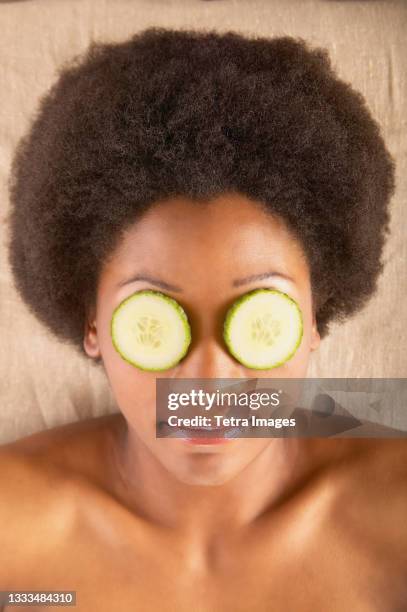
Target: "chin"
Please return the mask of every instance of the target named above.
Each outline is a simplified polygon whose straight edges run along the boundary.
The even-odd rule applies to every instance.
[[[222,485],[230,481],[244,470],[245,465],[236,464],[232,465],[230,461],[221,460],[223,459],[215,454],[195,454],[188,457],[184,457],[182,463],[179,460],[176,466],[169,466],[167,463],[166,467],[178,481],[188,485],[211,486],[217,486]]]
[[[184,473],[180,474],[176,474],[174,475],[180,483],[181,482],[187,485],[204,486],[211,487],[216,486],[220,486],[232,480],[235,474],[213,474],[191,473]]]

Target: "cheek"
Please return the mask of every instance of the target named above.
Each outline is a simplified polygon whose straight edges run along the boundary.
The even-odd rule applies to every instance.
[[[312,312],[311,301],[307,299],[300,301],[298,298],[297,301],[301,309],[303,321],[303,334],[300,345],[292,357],[282,365],[267,371],[259,373],[259,378],[306,378],[309,362],[311,350],[312,330]]]
[[[115,361],[110,370],[106,369],[109,380],[118,408],[129,423],[134,425],[136,429],[143,430],[148,430],[155,434],[156,396],[156,386],[154,374],[149,373],[145,373],[125,362],[119,363]]]
[[[155,406],[156,386],[154,374],[141,371],[124,361],[118,355],[118,359],[106,364],[106,370],[112,390],[121,411],[127,416],[133,415],[141,419],[141,415],[154,415],[155,411]]]
[[[303,334],[300,346],[299,347],[293,356],[287,363],[287,367],[290,371],[290,376],[300,378],[305,377],[311,352],[312,328],[312,313],[311,300],[306,300],[308,302],[300,304],[303,318]]]
[[[121,357],[114,347],[109,333],[104,332],[99,339],[99,343],[103,359],[105,371],[116,402],[119,409],[129,422],[137,423],[140,425],[155,424],[156,374],[149,372],[145,372],[131,365]],[[109,322],[101,322],[97,329],[110,330]]]
[[[287,369],[287,376],[295,378],[305,378],[308,367],[310,354],[310,338],[304,335],[301,344],[293,356],[285,365]]]
[[[119,409],[129,422],[148,428],[155,427],[156,397],[156,378],[169,376],[166,372],[159,373],[145,372],[133,366],[125,361],[114,348],[110,335],[110,321],[105,318],[102,313],[101,319],[97,321],[98,333],[98,339],[103,359],[105,369],[111,388]],[[312,314],[311,299],[307,297],[297,301],[301,309],[303,320],[303,336],[299,347],[291,359],[279,367],[265,371],[247,369],[247,377],[270,378],[305,378],[308,366],[311,349],[312,323]]]

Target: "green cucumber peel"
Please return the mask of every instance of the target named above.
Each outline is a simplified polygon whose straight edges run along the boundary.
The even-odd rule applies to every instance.
[[[165,371],[177,365],[187,352],[191,341],[191,331],[187,315],[183,308],[176,300],[161,292],[150,289],[146,289],[132,294],[126,298],[114,309],[111,319],[110,332],[114,348],[126,362],[142,370],[151,372]],[[163,359],[164,366],[145,365],[142,360],[129,357],[129,349],[125,349],[124,345],[128,338],[119,340],[118,336],[131,333],[131,327],[125,329],[129,323],[126,319],[129,315],[128,308],[137,307],[137,301],[144,298],[153,298],[152,306],[159,309],[163,306],[164,310],[161,317],[147,313],[137,317],[133,325],[137,325],[136,331],[139,342],[158,348],[160,341],[157,337],[163,329],[163,320],[176,313],[184,335],[182,345],[173,358],[167,362]],[[121,320],[122,316],[124,320],[124,330]],[[164,311],[168,306],[173,310]],[[123,329],[118,329],[121,321]]]
[[[248,292],[236,300],[229,309],[224,322],[223,331],[224,340],[230,353],[243,365],[251,369],[262,370],[272,369],[280,366],[287,362],[294,355],[301,343],[303,336],[303,320],[301,311],[296,301],[287,294],[279,290],[264,288],[260,288]],[[294,318],[288,309],[286,314],[290,314],[290,318],[297,319],[297,324],[298,330],[296,339],[294,344],[286,355],[276,362],[271,362],[267,364],[256,365],[256,363],[250,362],[242,355],[242,351],[235,348],[235,342],[232,337],[233,325],[237,313],[241,313],[242,307],[252,301],[254,297],[262,294],[277,295],[287,301],[287,307],[296,309]],[[264,334],[261,329],[261,324],[259,324],[259,335]]]

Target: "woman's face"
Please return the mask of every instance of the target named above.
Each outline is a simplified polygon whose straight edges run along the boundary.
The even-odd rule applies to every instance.
[[[267,214],[254,202],[241,195],[233,193],[219,196],[204,207],[182,198],[159,202],[127,231],[112,257],[101,272],[95,310],[85,327],[84,346],[89,357],[101,357],[118,407],[127,421],[130,439],[143,446],[151,459],[156,460],[180,480],[192,484],[215,484],[227,481],[240,472],[274,440],[259,438],[237,438],[222,444],[192,445],[179,438],[156,438],[155,378],[306,378],[310,352],[318,347],[320,340],[313,315],[309,269],[302,249],[281,220]],[[296,300],[302,312],[304,328],[300,346],[289,361],[271,370],[253,370],[241,364],[228,352],[223,339],[223,323],[227,310],[238,297],[255,288],[273,288],[283,291]],[[114,348],[110,334],[110,327],[113,311],[125,298],[143,289],[156,289],[176,299],[186,311],[191,326],[192,340],[187,354],[179,364],[168,370],[160,372],[143,371],[126,362]],[[146,280],[132,280],[136,275]]]

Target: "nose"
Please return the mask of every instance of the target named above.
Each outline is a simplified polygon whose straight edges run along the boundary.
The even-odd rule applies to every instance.
[[[244,366],[236,361],[223,346],[212,337],[202,338],[197,344],[185,357],[177,366],[176,377],[183,378],[243,378],[247,377]]]

